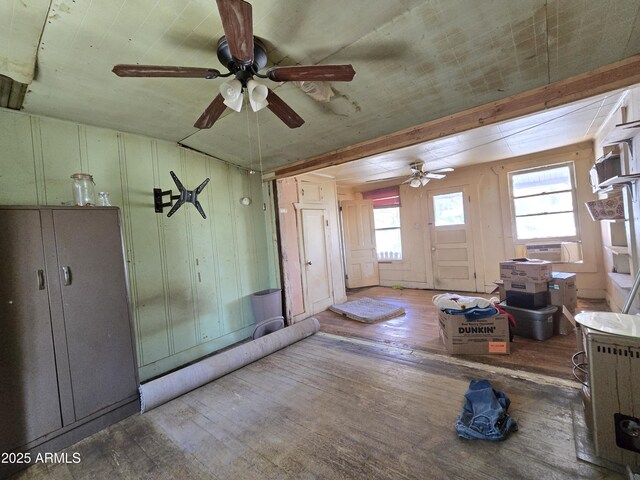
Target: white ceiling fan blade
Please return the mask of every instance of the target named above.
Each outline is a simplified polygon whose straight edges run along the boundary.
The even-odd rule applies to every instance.
[[[446,175],[444,174],[440,174],[431,172],[425,174],[425,177],[432,179],[442,179],[446,177]]]
[[[420,179],[421,183],[423,186],[427,184],[430,180],[430,178],[428,178],[425,176]]]
[[[448,167],[444,168],[436,169],[432,171],[430,172],[432,173],[446,173],[453,172],[454,170],[454,168]]]

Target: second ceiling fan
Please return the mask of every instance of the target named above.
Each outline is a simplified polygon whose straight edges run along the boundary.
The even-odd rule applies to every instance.
[[[305,122],[298,114],[269,88],[255,81],[254,77],[269,79],[277,82],[296,81],[351,81],[356,73],[351,65],[320,65],[273,67],[266,70],[265,75],[258,72],[266,66],[267,58],[265,45],[253,35],[252,5],[243,0],[216,0],[225,35],[217,41],[217,57],[230,72],[222,73],[216,69],[210,68],[125,64],[114,65],[113,72],[120,77],[171,77],[211,79],[234,76],[234,80],[221,85],[221,91],[199,117],[194,126],[201,129],[209,128],[213,125],[228,106],[239,111],[243,101],[243,91],[248,92],[252,108],[256,111],[266,106],[290,128],[299,127]]]
[[[449,167],[437,169],[431,171],[427,170],[426,163],[422,161],[417,161],[410,164],[410,168],[412,173],[410,177],[403,182],[403,185],[407,183],[412,187],[417,188],[427,184],[432,179],[441,179],[445,178],[446,174],[455,170]]]

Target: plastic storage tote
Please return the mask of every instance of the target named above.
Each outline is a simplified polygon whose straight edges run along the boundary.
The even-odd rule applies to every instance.
[[[539,340],[545,340],[549,338],[553,335],[553,316],[558,307],[554,306],[548,306],[544,308],[533,310],[515,307],[506,305],[506,302],[501,302],[500,306],[509,313],[513,315],[517,323],[513,329],[514,335]]]

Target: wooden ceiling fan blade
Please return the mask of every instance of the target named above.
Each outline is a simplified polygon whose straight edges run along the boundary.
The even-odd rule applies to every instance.
[[[193,126],[197,128],[204,129],[211,128],[214,123],[215,123],[226,108],[224,104],[224,97],[219,93],[205,110]]]
[[[278,96],[269,88],[267,99],[268,105],[266,106],[290,128],[296,128],[304,124],[304,120]]]
[[[254,59],[254,44],[252,14],[252,5],[243,0],[216,0],[226,38],[231,55],[237,60],[246,64],[251,64]]]
[[[356,73],[351,65],[310,65],[308,66],[274,67],[267,70],[266,75],[273,81],[332,81],[351,81]]]
[[[147,65],[125,64],[118,64],[113,67],[112,72],[121,77],[166,77],[189,78],[202,78],[211,79],[219,76],[220,72],[216,69],[192,67],[170,66]]]

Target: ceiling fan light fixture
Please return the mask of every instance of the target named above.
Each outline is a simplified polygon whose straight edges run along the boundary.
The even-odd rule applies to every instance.
[[[235,79],[228,82],[225,82],[220,85],[220,92],[224,100],[223,104],[237,112],[240,112],[242,107],[243,100],[242,89],[243,89],[242,84],[239,80]]]
[[[417,188],[421,186],[422,184],[420,179],[416,177],[416,178],[411,179],[411,180],[409,183],[410,186],[414,188]]]
[[[250,104],[253,111],[256,112],[266,107],[268,104],[267,98],[268,94],[268,88],[264,85],[252,79],[247,82],[247,88],[249,99]]]

